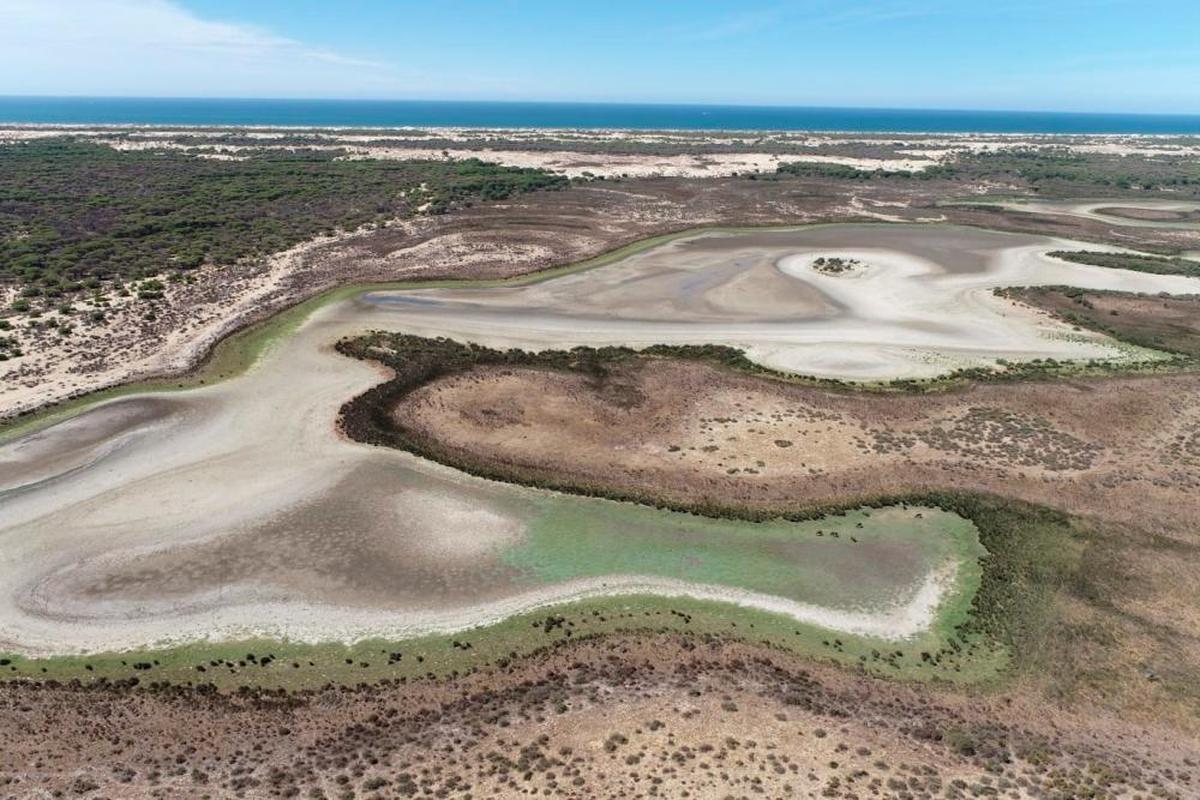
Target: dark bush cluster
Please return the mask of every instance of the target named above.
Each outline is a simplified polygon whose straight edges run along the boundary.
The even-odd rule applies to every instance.
[[[1074,263],[1166,275],[1180,275],[1192,277],[1200,277],[1200,262],[1176,257],[1156,256],[1115,252],[1077,251],[1054,251],[1047,254],[1056,258]]]
[[[990,151],[958,154],[953,161],[914,172],[882,169],[868,170],[848,165],[797,161],[779,164],[774,175],[751,178],[803,178],[860,181],[887,179],[945,180],[974,185],[989,181],[1024,184],[1036,192],[1071,195],[1079,190],[1096,192],[1097,188],[1113,191],[1170,190],[1194,193],[1200,189],[1200,168],[1193,159],[1183,156],[1153,158],[1096,154],[1080,155],[1065,147],[1016,147]]]
[[[316,235],[417,213],[440,213],[475,200],[498,200],[524,191],[565,188],[568,179],[539,170],[507,167],[471,159],[445,161],[348,160],[335,151],[240,151],[241,161],[202,158],[175,151],[118,151],[108,147],[61,138],[0,146],[0,281],[28,286],[33,295],[55,296],[99,286],[98,280],[138,280],[169,272],[190,270],[207,263],[223,265],[276,252]]]

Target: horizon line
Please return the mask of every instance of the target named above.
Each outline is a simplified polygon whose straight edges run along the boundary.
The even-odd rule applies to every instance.
[[[394,98],[326,97],[271,97],[204,95],[107,95],[73,94],[60,95],[0,93],[0,100],[92,100],[266,102],[361,103],[387,104],[392,103],[464,104],[485,105],[594,106],[668,108],[694,108],[852,111],[987,114],[1154,117],[1177,118],[1200,118],[1200,112],[1129,111],[1111,110],[1071,110],[921,106],[824,105],[820,104],[692,102],[589,100]]]

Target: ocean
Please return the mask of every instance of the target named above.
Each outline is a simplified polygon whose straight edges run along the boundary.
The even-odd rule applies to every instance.
[[[245,126],[389,127],[419,126],[532,128],[734,130],[786,130],[919,133],[1027,133],[1060,134],[1102,133],[1117,134],[1200,134],[1200,115],[1184,115],[798,107],[569,103],[241,99],[0,97],[0,123],[181,125],[194,126],[238,125]]]

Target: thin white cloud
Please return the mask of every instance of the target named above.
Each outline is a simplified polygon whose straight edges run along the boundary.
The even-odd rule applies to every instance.
[[[64,47],[102,45],[108,47],[135,45],[164,49],[208,50],[227,54],[231,52],[260,53],[264,51],[296,47],[295,42],[249,26],[204,20],[165,0],[3,0],[0,4],[6,30],[5,38],[18,44]]]
[[[714,41],[742,38],[761,33],[783,23],[803,25],[807,29],[827,29],[855,25],[866,25],[927,16],[945,11],[941,3],[917,2],[910,0],[873,0],[865,4],[832,0],[815,0],[814,2],[798,3],[794,2],[735,12],[706,25],[686,25],[675,28],[670,34],[686,41]]]
[[[352,57],[328,50],[317,49],[304,51],[305,56],[314,60],[334,65],[366,69],[390,71],[394,69],[393,65],[378,61]]]
[[[769,8],[732,14],[707,25],[697,26],[683,26],[677,29],[676,36],[687,41],[715,41],[742,37],[756,33],[776,23],[785,16],[785,10],[781,8]]]
[[[462,91],[462,83],[475,84],[480,91],[496,90],[495,77],[473,82],[471,76],[435,74],[302,42],[242,23],[204,19],[173,0],[0,0],[0,94],[42,94],[273,97],[303,96],[374,97],[428,96]]]

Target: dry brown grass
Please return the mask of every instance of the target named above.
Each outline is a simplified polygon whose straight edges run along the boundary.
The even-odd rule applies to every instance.
[[[1098,788],[1103,796],[1129,795],[1155,785],[1158,797],[1183,798],[1195,792],[1195,754],[1186,744],[1097,713],[1048,712],[1009,698],[943,696],[817,664],[799,669],[785,657],[742,644],[654,636],[569,644],[515,665],[447,681],[328,689],[287,696],[259,693],[225,696],[177,690],[0,687],[0,722],[10,733],[0,751],[0,793],[6,796],[209,797],[513,797],[533,794],[581,798],[681,796],[965,797],[996,789],[1006,796],[1075,797]]]
[[[452,449],[466,462],[482,462],[582,484],[600,482],[637,494],[649,492],[683,503],[712,494],[732,505],[771,508],[945,488],[995,492],[1105,520],[1190,533],[1200,522],[1200,509],[1186,499],[1200,487],[1200,459],[1190,445],[1200,425],[1200,377],[1192,375],[975,385],[963,391],[919,395],[840,392],[747,376],[700,362],[648,359],[614,368],[605,379],[529,368],[484,367],[435,381],[400,399],[392,418],[411,433]]]

